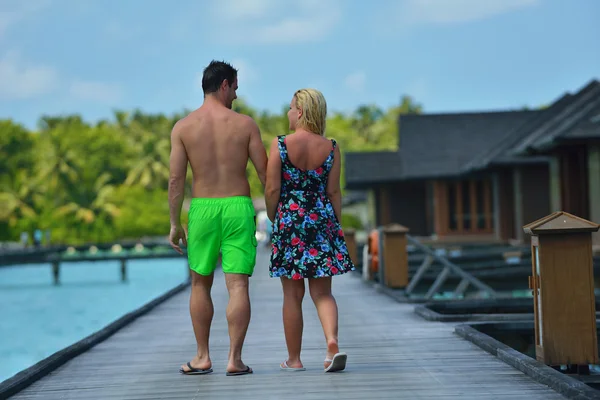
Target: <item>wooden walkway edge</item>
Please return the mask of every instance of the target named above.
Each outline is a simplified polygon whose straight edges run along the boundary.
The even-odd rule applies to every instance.
[[[571,399],[584,400],[596,400],[600,399],[600,391],[594,389],[582,381],[576,379],[562,372],[557,371],[534,359],[504,344],[489,336],[483,334],[472,327],[466,322],[455,327],[455,332],[460,336],[476,344],[483,349],[513,367],[521,371],[531,377],[538,382],[542,383]],[[478,322],[484,324],[487,322]]]
[[[279,280],[268,278],[268,255],[261,251],[251,284],[252,318],[243,354],[244,361],[254,369],[254,374],[235,377],[224,376],[229,342],[225,314],[227,295],[221,270],[217,271],[213,291],[215,313],[211,336],[211,355],[215,373],[203,376],[185,376],[178,373],[179,366],[195,355],[195,343],[188,311],[189,289],[175,295],[104,340],[16,394],[14,399],[228,399],[240,397],[247,399],[278,399],[290,397],[297,399],[468,399],[554,400],[565,398],[454,333],[454,324],[425,321],[413,312],[414,305],[398,303],[391,298],[370,288],[355,274],[334,278],[334,291],[340,310],[340,348],[349,355],[347,370],[341,373],[325,374],[322,367],[324,356],[324,339],[319,320],[307,290],[304,305],[304,327],[303,360],[307,370],[303,372],[280,372],[279,363],[287,357],[281,319],[281,289]]]
[[[21,391],[58,368],[70,360],[85,352],[94,346],[107,339],[122,328],[141,316],[149,312],[161,303],[182,291],[189,286],[189,282],[179,284],[162,295],[148,302],[142,306],[124,315],[98,331],[34,364],[30,367],[16,374],[12,377],[0,383],[0,399],[5,399]]]

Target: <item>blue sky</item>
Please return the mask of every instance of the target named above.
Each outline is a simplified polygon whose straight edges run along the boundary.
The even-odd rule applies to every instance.
[[[324,91],[330,110],[349,112],[361,103],[375,103],[384,108],[396,104],[404,93],[412,96],[429,112],[500,109],[546,104],[566,91],[575,91],[593,78],[600,79],[600,53],[598,49],[600,0],[222,0],[0,0],[0,118],[11,118],[32,128],[41,114],[79,113],[91,121],[112,115],[112,110],[140,108],[145,111],[170,113],[200,106],[203,98],[198,79],[204,66],[213,58],[229,60],[240,69],[238,96],[245,98],[253,107],[278,112],[298,87],[312,86]]]

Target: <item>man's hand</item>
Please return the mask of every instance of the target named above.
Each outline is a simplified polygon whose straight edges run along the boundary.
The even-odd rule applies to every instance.
[[[177,225],[175,226],[171,226],[169,237],[169,241],[173,249],[177,251],[178,253],[183,254],[183,251],[179,245],[180,239],[185,247],[187,247],[187,241],[185,231],[181,225]]]

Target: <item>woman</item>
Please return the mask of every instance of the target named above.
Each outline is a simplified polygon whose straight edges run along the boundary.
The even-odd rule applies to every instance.
[[[300,358],[303,325],[302,302],[305,291],[304,279],[307,278],[311,297],[316,307],[326,337],[327,349],[324,367],[326,373],[345,369],[347,355],[338,351],[338,311],[336,302],[331,292],[332,276],[340,275],[355,269],[348,254],[341,225],[340,151],[335,141],[324,138],[327,107],[323,95],[315,89],[301,89],[294,94],[288,111],[289,127],[293,134],[276,137],[271,144],[265,193],[268,217],[273,223],[270,276],[281,278],[283,290],[283,322],[289,358],[280,364],[281,369],[287,371],[301,371],[305,369]]]

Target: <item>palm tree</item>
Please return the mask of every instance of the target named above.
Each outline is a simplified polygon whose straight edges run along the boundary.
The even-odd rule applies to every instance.
[[[82,128],[87,128],[90,126],[85,123],[80,115],[69,115],[65,116],[59,116],[55,117],[47,116],[43,116],[39,119],[38,124],[39,127],[42,131],[46,131],[54,129],[60,126],[68,126]]]
[[[362,136],[369,140],[371,139],[369,129],[370,127],[383,117],[384,113],[380,108],[374,105],[360,105],[357,109],[352,117],[353,125],[355,130]]]
[[[40,132],[41,148],[45,150],[40,154],[39,163],[39,180],[46,190],[50,190],[55,193],[59,193],[63,191],[65,197],[69,197],[69,193],[73,191],[74,187],[80,176],[78,166],[78,155],[76,149],[71,145],[71,141],[74,135],[73,131],[77,131],[67,124],[58,124],[53,129]],[[58,198],[55,201],[60,202]]]
[[[117,125],[122,128],[126,128],[128,126],[129,122],[129,115],[127,112],[119,110],[114,110],[113,112]]]
[[[130,170],[124,184],[130,186],[136,184],[140,185],[147,189],[166,188],[169,176],[170,138],[166,125],[160,126],[153,132],[143,129],[138,122],[133,122],[130,127],[131,138],[139,158],[133,161]]]
[[[110,200],[115,188],[113,185],[108,184],[111,178],[110,174],[104,172],[96,179],[92,192],[96,195],[91,198],[91,201],[82,204],[75,202],[70,202],[56,209],[56,215],[59,217],[69,216],[74,216],[76,220],[88,224],[94,223],[97,219],[102,218],[112,219],[118,217],[120,213],[119,208],[114,204]]]
[[[15,226],[19,220],[24,218],[31,220],[37,217],[37,213],[35,207],[36,200],[40,198],[39,186],[28,177],[26,171],[20,171],[17,175],[15,183],[12,187],[6,187],[0,194],[0,222],[8,222],[9,226]]]

